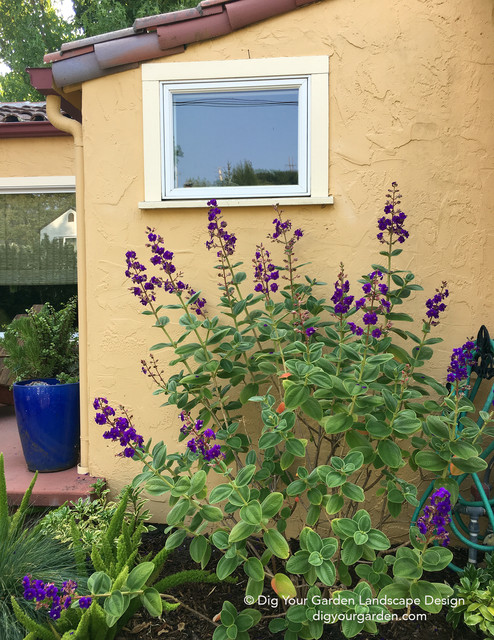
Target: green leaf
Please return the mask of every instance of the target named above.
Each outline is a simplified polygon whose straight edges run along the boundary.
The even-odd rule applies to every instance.
[[[384,464],[392,468],[398,468],[401,464],[402,459],[402,454],[400,449],[397,444],[390,440],[383,440],[378,443],[377,449],[378,453]]]
[[[207,476],[206,472],[203,470],[199,470],[192,476],[190,486],[187,492],[190,496],[194,495],[200,492],[204,487],[206,482]]]
[[[440,546],[428,549],[424,553],[422,558],[423,562],[423,568],[427,571],[440,571],[446,568],[453,560],[453,553],[448,549]]]
[[[478,456],[478,451],[476,447],[472,444],[461,440],[454,440],[449,445],[450,451],[456,456],[464,460]],[[453,462],[456,464],[457,461]]]
[[[243,521],[240,521],[235,525],[231,531],[228,539],[229,543],[235,543],[245,539],[257,530],[258,526],[249,524]]]
[[[261,562],[258,558],[254,557],[250,557],[243,565],[244,570],[247,576],[255,581],[264,581],[264,568]]]
[[[432,434],[437,436],[445,440],[449,440],[450,433],[450,429],[445,423],[443,419],[439,416],[428,416],[426,422],[427,422],[427,426]]]
[[[370,529],[368,532],[368,540],[367,544],[374,550],[385,550],[390,548],[391,544],[387,536],[382,532],[376,529]]]
[[[123,615],[126,609],[124,598],[122,594],[119,590],[115,590],[109,597],[105,599],[104,606],[104,610],[108,615],[118,619]]]
[[[249,401],[250,398],[257,395],[259,391],[259,385],[254,383],[249,383],[244,387],[240,393],[239,398],[241,403],[244,404]]]
[[[269,550],[277,557],[283,559],[287,559],[290,554],[289,546],[285,538],[276,530],[270,529],[265,532],[263,538],[264,542]]]
[[[362,488],[354,484],[349,482],[345,482],[341,487],[342,493],[351,500],[358,502],[362,502],[365,500],[365,496],[364,492]]]
[[[318,401],[314,397],[309,397],[301,406],[302,411],[310,417],[317,421],[321,421],[323,417],[323,411]]]
[[[426,470],[438,472],[444,470],[448,464],[448,462],[444,460],[438,455],[431,451],[420,451],[416,454],[415,459],[416,463],[422,468],[426,469]]]
[[[344,564],[348,566],[352,565],[356,562],[362,557],[363,551],[363,547],[356,544],[353,538],[347,538],[343,543],[341,553],[341,559]]]
[[[148,612],[152,617],[159,617],[162,613],[162,601],[159,593],[156,589],[152,588],[147,588],[144,592],[140,597],[142,603]]]
[[[245,522],[251,525],[259,525],[261,521],[262,517],[262,512],[260,503],[256,500],[251,500],[248,504],[241,508],[240,513],[240,518]]]
[[[235,480],[236,487],[241,487],[247,485],[251,480],[256,470],[256,464],[251,464],[244,467],[239,471]]]
[[[397,558],[393,566],[393,573],[395,577],[406,578],[410,580],[416,579],[421,577],[423,572],[418,563],[418,558],[406,557]]]
[[[96,595],[100,594],[109,593],[112,585],[112,581],[110,577],[105,573],[100,571],[94,573],[88,578],[87,585],[90,593]]]
[[[237,556],[229,557],[225,556],[221,557],[217,564],[216,571],[217,576],[220,580],[224,580],[228,576],[236,569],[239,563],[239,560]]]
[[[441,600],[441,594],[437,588],[430,582],[419,580],[419,581],[410,585],[410,594],[412,598],[419,600],[419,606],[424,610],[431,613],[438,613],[441,611],[442,605],[435,602],[437,600]]]
[[[130,573],[127,579],[128,590],[132,591],[136,591],[141,590],[144,585],[155,569],[155,566],[153,562],[143,562],[135,567]]]
[[[180,522],[185,516],[187,512],[190,507],[189,501],[181,499],[172,508],[168,514],[166,520],[167,524],[174,525]]]
[[[341,433],[351,428],[353,424],[353,417],[346,414],[340,413],[324,418],[322,422],[326,433],[331,434]]]
[[[294,555],[289,558],[286,564],[286,570],[294,574],[303,574],[307,572],[310,568],[308,560],[309,556],[309,552],[305,550],[299,550]]]
[[[204,519],[210,522],[217,522],[223,520],[223,512],[218,508],[213,506],[207,505],[201,506],[200,512]]]
[[[186,531],[182,529],[179,529],[167,537],[165,545],[165,549],[171,550],[176,548],[180,546],[184,540],[186,536]]]
[[[487,466],[487,462],[479,457],[472,457],[466,460],[459,458],[455,458],[453,461],[454,463],[461,471],[469,473],[477,473],[486,469],[488,465]]]
[[[334,583],[336,578],[336,571],[333,563],[331,560],[327,560],[320,565],[316,567],[316,573],[320,581],[324,584],[331,587]]]
[[[273,492],[266,497],[261,504],[262,514],[263,518],[271,518],[278,513],[282,506],[284,501],[283,495],[278,492]]]
[[[309,395],[309,389],[303,385],[297,384],[292,384],[286,389],[284,398],[286,409],[294,409],[298,407],[304,403],[308,399]]]
[[[325,507],[328,514],[331,515],[338,513],[344,505],[344,499],[341,495],[337,494],[333,494],[326,503]]]
[[[283,436],[278,432],[268,432],[263,434],[260,438],[258,443],[259,449],[265,449],[276,446],[283,440]]]
[[[214,504],[222,501],[228,499],[231,494],[233,490],[232,486],[229,484],[220,484],[212,489],[209,498],[209,503]]]
[[[297,457],[305,457],[305,453],[307,441],[295,438],[291,438],[286,441],[286,447],[287,451]]]
[[[190,544],[189,551],[191,558],[196,562],[200,564],[209,547],[207,540],[202,534],[198,536],[194,537]]]

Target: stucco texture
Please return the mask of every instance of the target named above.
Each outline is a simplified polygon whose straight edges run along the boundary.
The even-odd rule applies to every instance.
[[[382,213],[386,190],[394,180],[400,184],[410,237],[397,264],[414,272],[425,291],[417,293],[406,309],[421,321],[425,314],[424,302],[445,279],[451,292],[447,311],[435,333],[445,339],[438,347],[430,371],[443,379],[451,349],[475,334],[483,322],[494,332],[494,304],[490,289],[493,274],[494,130],[494,44],[491,0],[468,3],[463,0],[373,0],[322,0],[321,2],[208,42],[189,46],[183,54],[161,60],[171,62],[319,55],[330,57],[330,107],[329,182],[335,205],[285,208],[286,215],[306,232],[297,247],[300,256],[312,263],[306,270],[328,283],[327,298],[342,260],[354,288],[358,277],[370,271],[370,263],[379,261],[376,220]],[[152,396],[152,383],[142,374],[140,361],[160,336],[127,288],[124,253],[131,248],[144,257],[145,227],[157,227],[187,281],[212,301],[217,295],[213,256],[206,251],[206,209],[140,211],[137,203],[143,199],[143,160],[140,68],[84,83],[83,88],[84,145],[87,242],[88,376],[90,401],[100,394],[131,409],[139,432],[175,447],[179,426],[176,408],[159,408],[163,396]],[[273,212],[271,207],[225,209],[229,227],[238,237],[238,258],[244,260],[248,273],[254,248],[270,231]],[[116,447],[101,439],[102,428],[90,421],[90,473],[106,477],[115,492],[139,471],[134,463],[115,457]],[[163,518],[162,508],[154,504],[155,518]],[[180,334],[175,317],[170,330]],[[170,358],[160,351],[165,366]]]
[[[46,176],[74,176],[74,149],[72,137],[44,137],[32,138],[8,138],[0,139],[0,177],[4,178],[17,177]]]

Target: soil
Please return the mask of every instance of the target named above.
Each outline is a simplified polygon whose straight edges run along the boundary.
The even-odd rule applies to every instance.
[[[196,614],[181,605],[177,610],[165,613],[162,618],[153,618],[143,609],[136,613],[115,640],[211,640],[215,627],[211,620],[221,611],[224,600],[230,600],[240,612],[246,605],[242,602],[247,578],[241,568],[232,575],[238,579],[236,584],[221,583],[217,584],[194,584],[179,586],[169,593],[196,611]],[[356,640],[437,640],[481,640],[486,637],[480,632],[476,633],[461,623],[456,630],[446,620],[447,607],[439,614],[427,614],[427,620],[414,622],[410,621],[399,621],[380,626],[379,634],[374,636],[364,632],[356,636]],[[165,563],[162,576],[199,567],[191,560],[188,550],[188,540],[182,546],[175,550]],[[165,536],[158,530],[143,536],[142,554],[160,551]],[[283,633],[273,634],[267,628],[269,620],[262,620],[257,626],[250,630],[251,640],[283,640]],[[327,624],[321,640],[345,640],[337,624]],[[445,581],[452,585],[458,580],[457,574],[447,569],[434,577],[435,581]],[[466,553],[460,549],[455,554],[455,563],[462,567],[466,565]],[[208,568],[214,568],[222,553],[214,549]],[[273,615],[277,611],[266,604],[259,608],[265,616]],[[264,595],[274,595],[267,586]]]

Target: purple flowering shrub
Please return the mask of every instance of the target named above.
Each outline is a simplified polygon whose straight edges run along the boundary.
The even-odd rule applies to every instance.
[[[414,319],[402,310],[408,298],[421,290],[412,273],[393,266],[409,236],[397,184],[393,183],[377,226],[383,264],[373,264],[358,284],[350,284],[342,262],[328,302],[320,293],[324,283],[302,274],[297,254],[306,236],[276,208],[272,231],[256,245],[250,277],[234,257],[238,243],[215,200],[208,202],[206,249],[216,252],[219,297],[209,306],[198,290],[185,283],[172,254],[154,229],[146,229],[150,261],[142,264],[133,249],[126,254],[130,288],[164,336],[141,367],[170,406],[176,406],[178,440],[185,444],[171,454],[163,442],[145,443],[127,410],[111,408],[105,398],[95,399],[96,422],[104,427],[104,437],[118,443],[142,469],[133,481],[153,496],[169,496],[167,548],[178,547],[187,535],[193,536],[190,551],[193,560],[207,567],[213,545],[224,554],[216,566],[217,577],[223,580],[241,566],[246,575],[246,601],[255,603],[270,581],[275,593],[295,593],[309,602],[288,606],[285,616],[271,620],[269,627],[287,640],[321,637],[324,615],[346,614],[341,628],[346,636],[377,632],[376,616],[415,604],[429,612],[439,611],[436,599],[450,595],[449,587],[423,580],[423,572],[443,569],[453,558],[449,549],[428,546],[446,540],[449,513],[458,495],[458,483],[448,475],[451,459],[464,472],[486,468],[480,455],[482,437],[493,435],[492,412],[483,416],[478,426],[466,414],[475,409],[466,396],[467,369],[475,359],[475,344],[470,341],[454,353],[447,375],[448,388],[423,372],[440,338],[431,336],[446,309],[449,292],[445,282],[425,301],[420,334],[405,328]],[[409,471],[435,474],[437,486],[432,503],[410,533],[410,546],[386,555],[391,544],[385,532],[406,503],[418,507],[418,488]],[[239,612],[227,602],[213,640],[231,637],[247,640],[249,628],[261,617],[258,608]],[[314,603],[343,587],[350,603],[345,605]],[[162,349],[172,354],[173,374],[167,377],[154,353]],[[182,335],[177,339],[169,332],[167,311],[178,310]],[[246,429],[246,405],[257,405],[259,421]],[[372,615],[362,621],[347,616],[364,605]],[[173,303],[156,300],[160,289],[175,296]],[[376,604],[361,605],[363,596],[383,598]],[[352,573],[362,580],[352,591]],[[295,532],[299,540],[296,548],[290,541]],[[366,508],[375,506],[372,518]]]

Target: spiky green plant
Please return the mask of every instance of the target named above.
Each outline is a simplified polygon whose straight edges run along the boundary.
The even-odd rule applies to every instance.
[[[0,632],[1,640],[21,640],[25,635],[11,608],[11,596],[19,597],[19,602],[22,609],[36,617],[37,613],[31,603],[22,600],[23,587],[21,582],[24,575],[32,574],[47,582],[59,583],[70,578],[78,578],[74,554],[67,546],[52,538],[44,535],[39,528],[26,526],[26,517],[28,513],[31,494],[37,478],[36,473],[24,496],[20,506],[12,516],[9,512],[3,454],[0,452]]]

